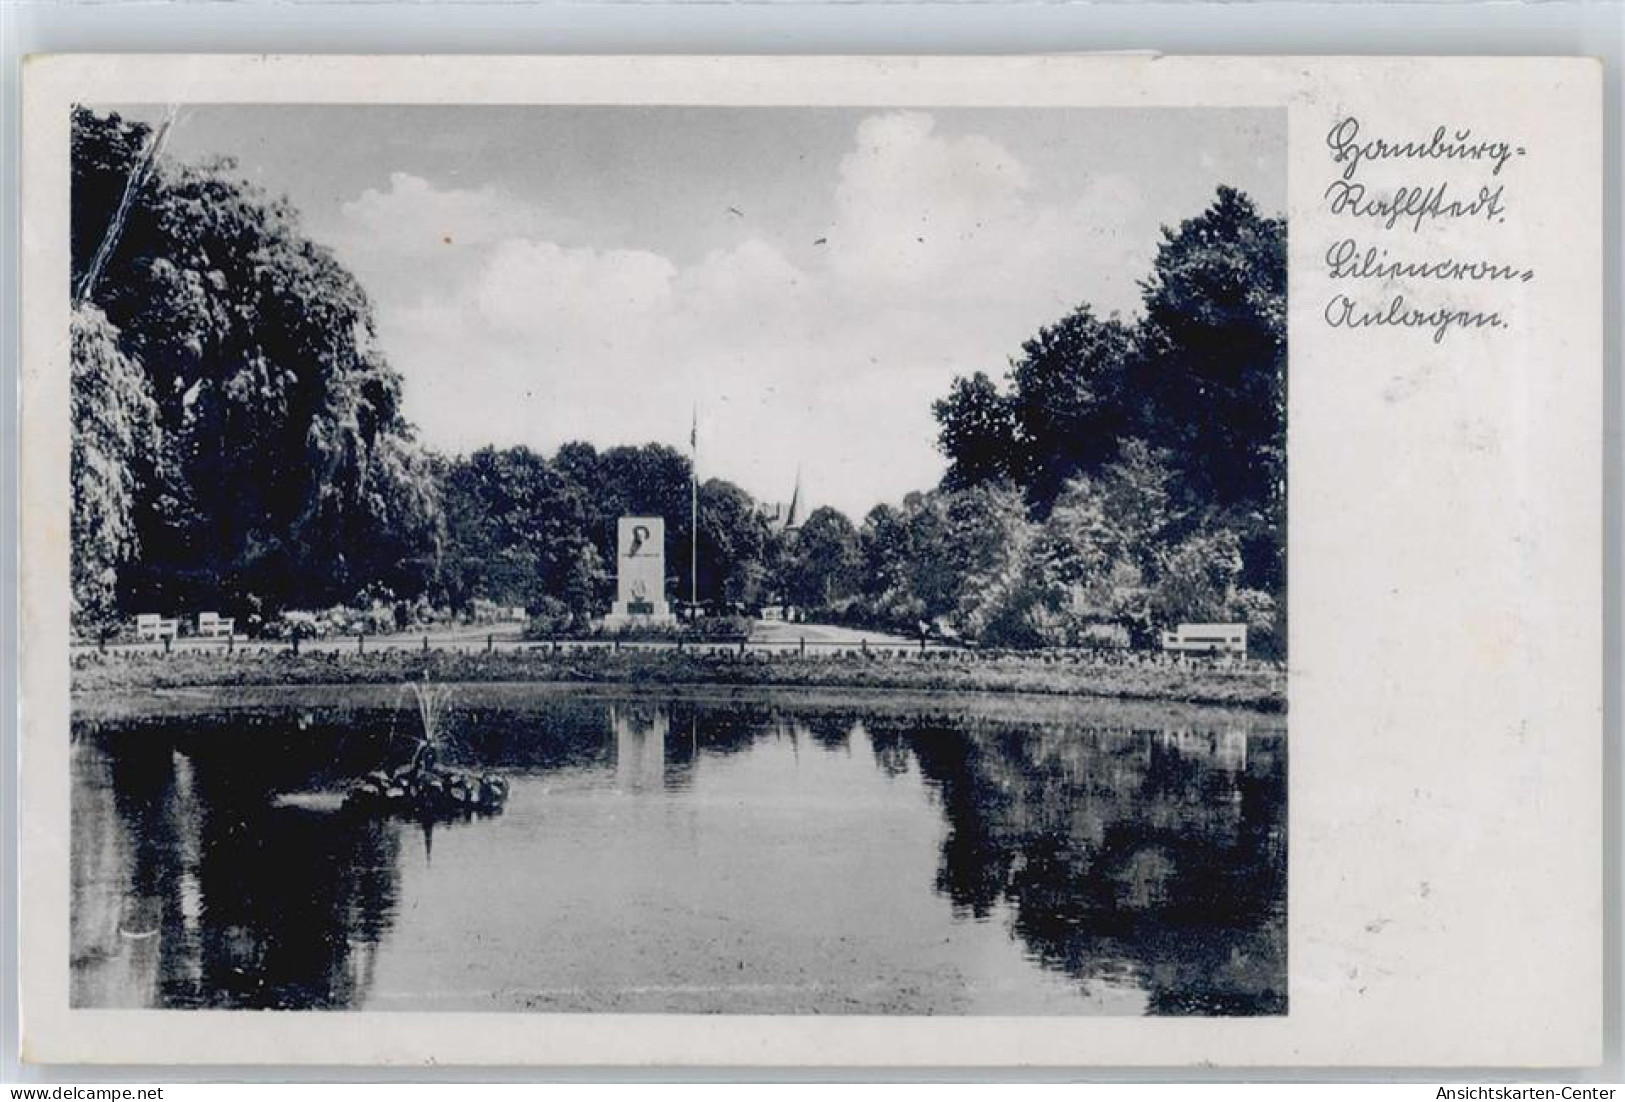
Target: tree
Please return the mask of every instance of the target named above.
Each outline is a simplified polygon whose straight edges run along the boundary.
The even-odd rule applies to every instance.
[[[1160,569],[1163,547],[1186,523],[1184,504],[1178,493],[1178,476],[1172,466],[1172,456],[1165,450],[1153,448],[1140,438],[1122,440],[1117,456],[1102,471],[1098,479],[1102,515],[1106,524],[1107,552],[1114,558],[1128,558],[1139,571],[1148,576]]]
[[[1025,503],[1019,490],[1013,484],[985,484],[943,494],[933,510],[922,510],[921,537],[916,545],[924,549],[916,584],[931,620],[944,615],[961,634],[971,638],[980,637],[1012,590],[1019,585],[1034,528],[1027,516]]]
[[[982,372],[955,379],[947,396],[932,407],[939,425],[938,447],[951,463],[941,485],[956,490],[985,482],[1014,481],[1023,488],[1038,515],[1046,514],[1065,481],[1079,473],[1093,473],[1116,452],[1119,439],[1131,423],[1133,403],[1125,398],[1126,376],[1134,355],[1133,332],[1115,318],[1099,320],[1088,305],[1082,305],[1026,342],[1007,372],[1008,394]]]
[[[592,444],[581,441],[570,441],[560,446],[553,456],[552,465],[559,473],[581,487],[587,497],[592,498],[602,490],[599,454]]]
[[[1166,624],[1182,622],[1211,622],[1225,620],[1232,614],[1236,588],[1242,569],[1240,543],[1234,533],[1222,529],[1195,532],[1171,549],[1152,596],[1152,611],[1157,621]]]
[[[953,493],[1012,480],[1024,493],[1032,518],[1042,524],[1019,571],[1002,573],[1002,597],[972,603],[985,610],[983,629],[1015,639],[1072,634],[1087,619],[1109,615],[1144,643],[1158,620],[1237,615],[1284,643],[1285,527],[1285,221],[1261,217],[1247,196],[1223,186],[1205,212],[1164,233],[1151,274],[1142,284],[1145,314],[1133,325],[1098,317],[1084,304],[1024,343],[1002,390],[984,374],[959,379],[933,408],[939,423],[939,446],[950,461],[941,489]],[[865,524],[865,592],[890,601],[904,588],[926,609],[940,608],[945,594],[969,585],[976,566],[932,558],[931,510],[908,511],[908,525],[920,565],[906,588],[896,581],[897,540]]]
[[[804,608],[825,609],[851,596],[859,587],[862,558],[859,534],[844,514],[826,505],[813,511],[796,534],[788,552],[785,569],[787,598],[793,603]]]
[[[629,515],[661,516],[666,521],[668,566],[689,562],[692,537],[690,515],[690,460],[667,445],[617,446],[598,453],[590,444],[577,441],[563,444],[554,455],[553,466],[581,488],[586,508],[586,532],[604,563],[614,563],[616,553],[618,518]]]
[[[953,494],[972,492],[941,489],[905,498],[906,535],[905,542],[909,557],[905,565],[905,584],[900,595],[906,597],[907,606],[916,612],[915,620],[930,624],[951,618],[958,606],[967,561],[959,556],[951,541],[953,537],[948,514],[948,500]]]
[[[736,484],[719,479],[710,479],[698,488],[698,569],[699,599],[752,605],[763,599],[766,580],[765,566],[769,537],[767,524],[753,498]]]
[[[145,374],[160,429],[161,458],[133,510],[143,558],[128,569],[130,600],[172,608],[209,607],[254,596],[272,606],[343,600],[389,576],[398,584],[421,584],[424,570],[405,577],[395,568],[402,557],[433,557],[433,486],[400,410],[400,381],[377,346],[370,304],[354,278],[326,251],[303,237],[293,208],[236,178],[231,162],[185,166],[161,157],[144,172],[150,133],[146,126],[80,109],[74,113],[72,249],[75,287],[105,242],[106,264],[91,297],[116,333],[119,350]],[[129,203],[121,202],[132,177],[137,183]]]
[[[584,622],[600,612],[606,603],[611,578],[600,555],[593,543],[583,540],[576,545],[572,556],[566,565],[560,597],[565,607],[576,620]]]
[[[986,373],[978,372],[968,378],[955,378],[948,396],[933,403],[933,413],[939,425],[938,448],[949,460],[950,465],[943,478],[943,486],[950,489],[964,488],[983,482],[1009,479],[1018,475],[1020,456],[1018,450],[1016,418],[1009,402]]]
[[[587,512],[582,488],[530,449],[522,446],[508,449],[484,448],[447,466],[441,491],[445,507],[447,542],[444,571],[447,581],[447,594],[454,608],[465,608],[476,596],[510,605],[528,605],[544,596],[574,596],[573,610],[591,606],[596,585],[593,562],[603,563],[586,534]]]
[[[1173,475],[1165,456],[1135,438],[1123,441],[1119,456],[1093,477],[1079,475],[1065,485],[1034,543],[1034,581],[1046,619],[1043,629],[1049,643],[1075,645],[1089,641],[1104,624],[1122,625],[1134,643],[1149,644],[1154,627],[1150,600],[1151,588],[1163,569],[1167,546],[1187,522],[1184,514],[1176,508]]]
[[[1150,278],[1144,283],[1145,315],[1137,336],[1141,351],[1135,366],[1133,391],[1145,400],[1138,433],[1174,455],[1194,500],[1247,517],[1248,581],[1273,590],[1284,584],[1286,370],[1286,230],[1284,220],[1262,218],[1246,195],[1222,186],[1213,205],[1175,230],[1165,229]]]
[[[879,505],[867,515],[859,539],[857,560],[862,570],[855,587],[864,595],[868,616],[879,626],[912,632],[924,624],[944,623],[969,638],[979,638],[1020,583],[1036,528],[1028,519],[1020,490],[1010,483],[982,483],[964,489],[908,494],[901,508]]]
[[[1119,440],[1127,428],[1133,403],[1124,393],[1125,377],[1133,357],[1132,331],[1115,319],[1099,320],[1085,304],[1023,344],[1023,356],[1011,365],[1011,405],[1023,457],[1018,470],[1030,501],[1040,515],[1046,514],[1065,481],[1079,473],[1092,474],[1117,451]]]
[[[1120,534],[1109,513],[1106,495],[1099,483],[1081,475],[1067,484],[1034,541],[1033,563],[1038,585],[1043,589],[1048,607],[1078,618],[1105,621],[1117,617],[1119,588],[1139,584],[1138,571],[1131,574],[1123,568],[1132,565]]]
[[[442,575],[445,598],[456,608],[464,608],[477,597],[533,606],[547,597],[580,621],[605,610],[620,517],[646,515],[665,518],[668,596],[676,600],[687,595],[689,555],[689,460],[665,445],[621,446],[601,452],[580,441],[561,446],[551,460],[524,447],[482,450],[444,465],[440,476],[446,535]],[[773,539],[753,497],[733,483],[713,479],[698,488],[700,598],[752,605],[762,601],[769,580]]]
[[[417,596],[430,590],[438,581],[442,566],[446,536],[439,481],[432,457],[406,432],[381,434],[375,446],[368,474],[361,488],[364,501],[356,517],[362,518],[348,542],[352,545],[356,572],[375,588],[395,597]]]
[[[71,515],[72,591],[75,620],[82,626],[103,627],[116,618],[119,570],[139,556],[140,542],[136,524],[137,503],[159,450],[157,411],[144,372],[120,351],[117,333],[95,306],[82,306],[73,312],[71,348],[71,404],[74,429],[71,444],[72,511]]]
[[[918,508],[923,495],[910,494],[901,508],[888,504],[876,505],[866,516],[859,532],[860,570],[859,588],[865,602],[860,613],[877,627],[914,630],[925,620],[925,609],[914,591],[914,572],[916,564],[911,515]]]
[[[902,510],[890,504],[883,503],[875,506],[866,514],[859,532],[861,568],[861,592],[871,600],[906,582],[906,569],[910,554],[907,517]]]

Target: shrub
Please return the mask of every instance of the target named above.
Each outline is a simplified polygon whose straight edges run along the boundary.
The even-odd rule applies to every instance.
[[[1270,593],[1249,589],[1238,589],[1232,601],[1230,611],[1233,618],[1246,624],[1248,629],[1248,652],[1251,657],[1278,660],[1286,655],[1285,609]]]
[[[550,639],[565,633],[570,629],[574,618],[568,606],[561,599],[543,595],[532,604],[530,616],[523,631],[524,638],[532,640]]]
[[[685,634],[697,640],[709,642],[738,642],[749,638],[753,622],[747,617],[736,615],[704,617],[690,623]]]
[[[287,611],[263,625],[262,633],[265,637],[273,639],[308,639],[317,637],[326,633],[326,624],[312,613],[297,611]]]

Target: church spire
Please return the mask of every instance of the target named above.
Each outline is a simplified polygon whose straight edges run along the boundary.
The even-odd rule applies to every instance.
[[[801,490],[801,469],[798,463],[796,479],[785,522],[786,529],[794,529],[797,525],[797,515]]]

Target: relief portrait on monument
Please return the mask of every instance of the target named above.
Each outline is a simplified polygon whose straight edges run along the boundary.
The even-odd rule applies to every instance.
[[[662,517],[623,517],[618,520],[617,600],[607,619],[610,624],[640,625],[646,627],[676,623],[666,597],[665,525]]]

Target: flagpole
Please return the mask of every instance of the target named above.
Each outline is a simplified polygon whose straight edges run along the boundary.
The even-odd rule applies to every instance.
[[[697,518],[697,403],[696,403],[691,424],[691,607],[690,616],[691,620],[698,618],[699,612],[697,597],[697,549],[699,537]]]

